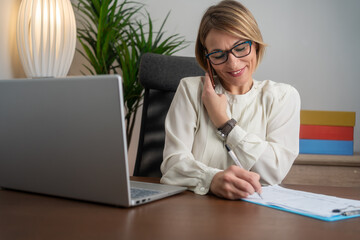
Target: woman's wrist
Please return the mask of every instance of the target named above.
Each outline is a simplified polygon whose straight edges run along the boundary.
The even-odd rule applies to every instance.
[[[233,119],[228,120],[224,125],[219,128],[218,127],[217,134],[225,143],[227,137],[232,130],[235,126],[237,122],[236,121],[236,120],[232,118]]]
[[[225,117],[222,117],[218,119],[216,124],[214,124],[217,129],[220,129],[224,127],[229,120],[232,120],[227,116],[223,116]]]

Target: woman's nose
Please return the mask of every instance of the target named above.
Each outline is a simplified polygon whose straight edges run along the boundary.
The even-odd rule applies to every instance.
[[[235,57],[232,53],[229,53],[228,55],[228,59],[226,63],[229,67],[232,67],[236,65],[239,60],[239,59]]]

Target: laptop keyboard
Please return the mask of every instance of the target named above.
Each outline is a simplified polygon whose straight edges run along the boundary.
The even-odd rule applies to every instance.
[[[153,190],[138,188],[131,188],[131,198],[134,199],[139,198],[143,198],[154,195],[162,192],[160,191]]]

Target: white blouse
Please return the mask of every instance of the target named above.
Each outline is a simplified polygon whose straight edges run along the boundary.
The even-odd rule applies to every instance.
[[[300,103],[300,96],[296,89],[290,85],[268,81],[255,81],[250,91],[242,95],[232,95],[225,90],[221,84],[216,84],[215,92],[226,94],[228,101],[227,115],[236,120],[237,124],[227,137],[226,142],[237,156],[243,167],[259,174],[261,183],[271,185],[281,183],[291,167],[299,151]],[[223,142],[216,134],[217,129],[212,123],[202,102],[201,98],[203,85],[200,77],[189,77],[181,80],[168,112],[165,122],[166,137],[161,168],[162,174],[161,182],[166,184],[186,186],[197,194],[206,194],[209,190],[213,176],[218,172],[226,169],[234,163],[228,154]]]

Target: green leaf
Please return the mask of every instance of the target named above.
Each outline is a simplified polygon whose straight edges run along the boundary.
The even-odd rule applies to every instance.
[[[77,21],[81,24],[77,30],[77,35],[82,49],[77,49],[87,61],[89,65],[83,65],[91,74],[97,74],[122,73],[124,93],[124,102],[127,112],[126,116],[128,141],[132,140],[131,139],[136,113],[139,106],[140,108],[143,95],[143,88],[138,79],[139,68],[141,57],[144,53],[149,52],[171,55],[185,48],[188,44],[182,37],[177,34],[171,35],[165,39],[164,25],[169,17],[170,11],[166,16],[158,31],[154,31],[154,26],[150,15],[144,8],[144,4],[133,1],[125,0],[121,2],[117,0],[78,0],[78,4],[73,4],[79,12]],[[138,18],[142,16],[145,20],[145,24]]]

